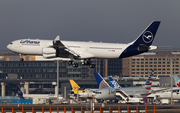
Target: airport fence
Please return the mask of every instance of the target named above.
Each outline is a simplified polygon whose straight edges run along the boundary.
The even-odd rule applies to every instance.
[[[133,109],[128,106],[127,107],[125,110],[124,108],[122,109],[119,105],[115,111],[114,107],[113,110],[110,105],[108,108],[109,109],[104,109],[101,107],[100,106],[98,110],[97,108],[93,110],[94,109],[91,109],[87,110],[86,108],[82,107],[78,108],[70,107],[61,107],[61,110],[60,107],[56,107],[56,110],[55,107],[47,107],[49,106],[39,108],[31,107],[27,107],[29,108],[23,107],[23,106],[17,109],[17,108],[12,107],[12,109],[4,109],[2,106],[1,111],[0,113],[147,113],[151,112],[152,113],[156,113],[156,108],[154,104],[153,110],[152,108],[149,112],[147,109],[147,106],[143,106],[146,108],[142,109],[142,106],[140,110],[139,106],[135,106],[135,109]]]

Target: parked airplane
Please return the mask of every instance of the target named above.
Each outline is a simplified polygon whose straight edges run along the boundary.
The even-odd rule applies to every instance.
[[[180,79],[177,75],[173,74],[173,76],[175,83],[176,87],[180,88]]]
[[[53,94],[23,94],[19,86],[17,86],[17,91],[18,97],[26,99],[40,98],[51,99],[57,99],[57,95]],[[60,100],[62,100],[63,98],[60,94],[58,98]]]
[[[139,37],[132,42],[127,44],[111,43],[86,42],[72,41],[62,41],[60,40],[60,36],[58,36],[53,40],[49,40],[29,39],[22,39],[11,42],[7,47],[10,50],[17,53],[24,55],[38,55],[42,56],[47,59],[51,58],[55,58],[59,57],[64,58],[70,58],[69,64],[73,66],[74,67],[78,67],[78,64],[73,61],[77,60],[81,60],[83,65],[88,65],[93,68],[96,67],[94,66],[96,65],[91,63],[91,59],[96,58],[101,58],[114,59],[127,57],[143,53],[152,50],[157,49],[157,46],[153,46],[151,45],[155,37],[157,31],[160,24],[160,21],[153,21],[139,36]],[[20,58],[21,61],[23,61],[23,58]]]
[[[117,88],[117,85],[118,83],[114,81],[115,82],[111,82],[110,80],[110,84],[112,85],[112,88],[108,87],[104,88],[99,88],[102,89],[97,92],[104,92],[102,91],[108,92],[112,91],[113,93],[116,89],[116,91],[120,89],[121,90],[125,92],[125,93],[131,97],[141,97],[149,95],[151,93],[152,93],[151,87],[152,83],[152,79],[154,71],[153,69],[149,76],[144,86],[142,87],[133,87],[123,88],[119,86]],[[99,86],[101,86],[100,84],[102,83],[100,82],[104,80],[105,81],[97,72],[94,72],[95,77]],[[102,95],[99,95],[99,97],[102,97]],[[111,76],[110,79],[111,80],[112,80]],[[96,98],[98,95],[97,93]],[[107,86],[108,86],[108,85],[106,82]],[[103,93],[98,93],[101,94]],[[107,94],[109,93],[104,93]],[[105,82],[101,82],[103,83]]]
[[[93,92],[88,90],[82,90],[80,87],[74,80],[71,79],[69,80],[74,93],[75,94],[72,96],[76,96],[78,94],[80,98],[89,98],[90,97],[91,98],[93,94]]]
[[[94,72],[95,77],[99,87],[99,90],[94,92],[96,94],[94,95],[96,99],[105,100],[116,100],[116,102],[119,100],[121,100],[121,103],[142,103],[140,104],[144,103],[143,98],[139,97],[130,97],[132,96],[128,94],[127,91],[122,90],[127,88],[122,88],[113,80],[111,79],[113,78],[109,78],[113,81],[113,84],[110,82],[112,87],[110,87],[108,83],[96,72]],[[143,91],[138,89],[141,89],[139,88],[135,90],[138,90],[138,93],[140,93]],[[151,82],[148,82],[148,86],[149,87],[150,87],[149,84],[151,84]],[[133,89],[131,88],[129,88],[129,91]],[[153,79],[149,78],[149,81]],[[148,91],[150,88],[147,88]],[[116,85],[115,87],[114,85],[115,83]],[[151,76],[153,75],[152,73]]]
[[[151,88],[152,83],[152,79],[154,71],[153,69],[149,76],[147,80],[146,81],[145,85],[142,87],[132,87],[124,88],[120,87],[120,86],[112,77],[108,77],[109,80],[112,88],[120,88],[128,94],[132,96],[136,94],[139,94],[136,96],[142,96],[145,92],[145,96],[148,91],[148,95],[150,90],[152,91]]]
[[[152,95],[148,95],[148,97],[151,97],[155,99],[171,99],[171,89],[169,88],[166,90],[164,90],[160,92],[151,94]],[[174,77],[175,84],[177,88],[173,88],[172,95],[174,100],[180,100],[180,93],[179,95],[180,91],[179,92],[180,88],[180,86],[179,82],[180,84],[180,79],[177,75],[173,74],[173,79]]]

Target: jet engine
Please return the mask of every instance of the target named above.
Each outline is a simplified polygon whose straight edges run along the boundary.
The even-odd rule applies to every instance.
[[[149,47],[148,46],[144,44],[140,44],[138,48],[139,51],[141,52],[145,52],[149,50]]]
[[[57,57],[56,53],[56,49],[52,48],[44,48],[42,49],[43,57],[47,59],[49,58],[53,58]]]

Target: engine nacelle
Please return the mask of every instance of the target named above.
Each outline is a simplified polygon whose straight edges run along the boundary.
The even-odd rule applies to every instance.
[[[47,59],[50,58],[56,58],[56,54],[43,54],[43,57]]]
[[[140,44],[138,48],[138,49],[140,52],[144,52],[148,51],[149,47],[148,46],[144,44]]]
[[[55,58],[56,56],[56,49],[48,47],[46,48],[44,48],[42,49],[43,57],[47,59],[50,58]]]
[[[42,51],[43,54],[56,54],[56,49],[52,48],[43,48]]]

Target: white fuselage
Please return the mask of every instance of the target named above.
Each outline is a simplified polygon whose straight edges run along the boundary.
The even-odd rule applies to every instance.
[[[105,89],[101,89],[95,92],[95,96],[94,94],[95,99],[109,100],[113,100],[117,99],[115,90],[112,88],[103,88]]]
[[[69,49],[73,51],[79,55],[80,56],[79,59],[92,58],[119,58],[119,57],[124,50],[130,45],[128,44],[108,43],[89,42],[68,41],[61,41],[62,44]],[[45,48],[52,47],[53,45],[53,40],[48,40],[30,39],[21,39],[23,40],[18,40],[14,41],[6,47],[10,50],[17,53],[24,55],[43,55],[42,49]]]
[[[162,98],[168,99],[166,98],[170,99],[171,97],[171,90],[166,90],[168,91],[164,91],[156,93],[151,94],[147,97],[152,97],[156,98],[156,95],[158,99],[159,98],[164,99]],[[173,97],[171,98],[175,99],[180,100],[180,96],[179,92],[177,93],[178,92],[173,92],[172,95]]]
[[[148,91],[143,87],[132,87],[130,88],[107,88],[101,89],[96,92],[95,97],[97,99],[108,99],[106,100],[111,99],[116,99],[117,97],[116,96],[116,92],[115,94],[116,91],[114,90],[119,89],[125,92],[127,95],[135,97],[141,97],[141,94],[145,94],[150,92]]]
[[[62,41],[61,42],[59,34],[54,40],[49,40],[29,39],[23,39],[14,41],[6,47],[10,50],[17,53],[27,55],[40,55],[44,57],[45,58],[54,58],[58,57],[65,58],[71,58],[71,60],[76,59],[82,59],[84,60],[94,58],[105,58],[110,59],[130,57],[130,56],[137,55],[150,50],[157,49],[157,47],[155,46],[151,46],[151,45],[153,41],[157,30],[160,24],[160,21],[153,21],[135,40],[127,44],[109,43],[88,42],[70,41]],[[85,63],[89,65],[91,63]],[[77,67],[76,63],[74,66]],[[89,66],[93,67],[92,65]]]
[[[47,98],[45,99],[53,98],[57,98],[57,95],[53,94],[23,94],[23,97],[27,99],[40,98]],[[63,99],[63,97],[59,95],[58,99],[61,100]]]
[[[122,90],[126,93],[131,96],[136,96],[141,97],[141,94],[144,94],[149,93],[150,90],[146,90],[146,88],[144,87],[130,87],[126,88],[119,88]]]

